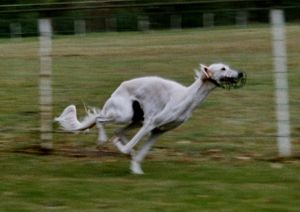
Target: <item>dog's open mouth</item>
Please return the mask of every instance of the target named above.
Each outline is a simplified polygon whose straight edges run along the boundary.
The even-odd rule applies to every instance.
[[[223,77],[220,81],[220,87],[224,88],[225,89],[235,89],[243,87],[246,83],[247,77],[246,73],[240,72],[242,73],[239,73],[238,77],[234,78],[235,77]]]

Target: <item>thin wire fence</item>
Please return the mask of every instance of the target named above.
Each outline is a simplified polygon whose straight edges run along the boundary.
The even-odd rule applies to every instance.
[[[174,2],[140,5],[144,9],[136,9],[136,5],[132,4],[128,4],[128,9],[120,12],[114,9],[107,11],[93,9],[98,12],[85,12],[85,7],[79,7],[77,13],[70,9],[70,14],[66,15],[62,15],[58,14],[52,17],[53,28],[55,35],[66,34],[74,34],[98,32],[125,31],[142,31],[168,29],[182,29],[202,27],[227,26],[235,25],[238,27],[245,27],[250,24],[267,24],[269,21],[269,7],[256,8],[247,6],[230,9],[207,7],[203,7],[202,3],[206,1],[194,1],[195,7],[191,7],[192,2],[178,3],[181,7],[177,8]],[[15,18],[0,18],[0,37],[19,37],[38,36],[37,16],[25,11],[21,11],[17,14],[28,14],[26,18],[15,16]],[[286,14],[286,20],[289,22],[296,22],[299,20],[298,11],[300,6],[281,6],[280,8],[285,10]],[[10,8],[15,6],[22,7],[21,5],[0,5],[0,14],[7,15],[17,11],[10,11],[6,7]],[[74,2],[74,4],[81,4],[96,3],[96,1],[86,1],[82,2]],[[58,8],[44,8],[45,12],[49,9],[56,11]],[[60,3],[53,3],[54,5],[59,4],[70,4],[65,1]],[[188,9],[182,9],[186,4],[190,6]],[[163,9],[159,7],[164,5],[169,6]],[[42,6],[45,4],[33,4],[38,6]],[[25,4],[26,7],[30,7],[31,4]],[[128,3],[130,1],[120,1]],[[119,5],[120,8],[125,5]],[[1,8],[6,8],[5,10],[1,10]],[[211,5],[213,1],[208,4]],[[175,7],[173,10],[171,6]]]

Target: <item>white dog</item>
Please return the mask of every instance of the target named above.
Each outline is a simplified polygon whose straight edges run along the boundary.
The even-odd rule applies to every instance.
[[[198,71],[196,69],[196,78],[193,84],[187,87],[176,82],[158,77],[146,77],[138,78],[123,82],[115,91],[107,101],[101,110],[95,109],[89,110],[86,117],[80,122],[77,120],[76,107],[73,105],[68,106],[59,117],[55,119],[61,126],[64,130],[73,132],[80,131],[90,128],[96,125],[99,131],[99,141],[102,145],[107,139],[103,126],[104,123],[112,122],[125,125],[126,126],[116,131],[113,141],[120,152],[132,155],[131,168],[132,173],[137,174],[143,174],[140,164],[155,141],[157,137],[166,132],[179,126],[190,117],[192,113],[214,88],[218,87],[227,88],[235,88],[242,87],[245,83],[247,76],[243,73],[232,69],[228,66],[223,64],[213,64],[209,66],[201,65]],[[137,154],[133,151],[134,146],[146,135],[149,136]],[[126,139],[125,132],[136,127],[141,127],[131,140]]]

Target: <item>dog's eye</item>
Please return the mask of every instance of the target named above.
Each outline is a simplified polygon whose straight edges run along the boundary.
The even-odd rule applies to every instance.
[[[224,67],[220,69],[223,71],[226,71],[226,68]]]

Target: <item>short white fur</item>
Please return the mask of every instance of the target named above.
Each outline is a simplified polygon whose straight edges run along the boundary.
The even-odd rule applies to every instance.
[[[107,138],[103,125],[107,123],[112,122],[125,125],[126,126],[117,130],[112,140],[120,152],[127,154],[131,154],[132,158],[131,163],[131,171],[135,174],[143,174],[141,167],[141,163],[152,146],[160,135],[179,126],[191,117],[192,113],[217,85],[210,80],[211,79],[218,83],[222,77],[231,76],[237,77],[239,72],[230,68],[228,66],[220,63],[208,66],[202,65],[196,71],[196,80],[188,87],[174,81],[157,77],[142,77],[123,82],[113,93],[104,105],[102,109],[88,109],[86,118],[85,116],[81,122],[77,118],[76,107],[73,105],[68,106],[56,120],[64,130],[73,132],[82,131],[96,125],[99,132],[98,140],[100,144],[105,144]],[[143,120],[140,124],[140,128],[136,134],[128,141],[125,134],[129,130],[138,126],[138,123],[133,123],[132,119],[134,115],[133,102],[138,102],[143,112]],[[142,138],[148,135],[143,146],[135,153],[133,149]]]

